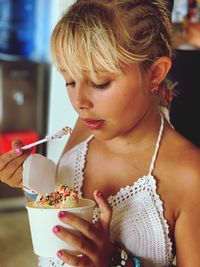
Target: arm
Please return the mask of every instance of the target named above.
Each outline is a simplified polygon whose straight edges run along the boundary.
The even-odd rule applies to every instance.
[[[200,255],[199,251],[200,245],[200,156],[191,157],[189,164],[187,164],[188,168],[183,175],[181,188],[179,193],[178,212],[175,229],[176,253],[176,259],[178,267],[187,267],[191,266],[195,267],[200,266]]]

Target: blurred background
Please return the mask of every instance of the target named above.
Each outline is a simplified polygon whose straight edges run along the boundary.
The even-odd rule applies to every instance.
[[[52,63],[49,48],[50,35],[56,22],[67,7],[74,2],[72,0],[0,0],[0,155],[11,149],[11,143],[13,139],[21,139],[24,144],[28,144],[56,131],[67,125],[73,128],[76,118],[66,93],[65,82]],[[169,74],[171,81],[176,84],[176,95],[171,104],[170,118],[173,125],[178,131],[196,145],[200,147],[200,130],[198,126],[200,110],[200,81],[199,77],[200,61],[200,0],[175,0],[172,14],[174,51],[173,66]],[[0,267],[37,267],[37,258],[33,253],[26,210],[22,191],[10,188],[0,182]],[[57,162],[68,137],[66,136],[61,139],[50,142],[46,145],[40,145],[33,152],[40,153]],[[169,0],[169,6],[174,2]]]
[[[69,104],[66,93],[65,83],[59,73],[52,65],[49,49],[49,45],[50,35],[56,22],[64,11],[73,1],[67,0],[0,0],[0,156],[11,149],[11,143],[13,139],[21,139],[24,144],[28,144],[55,132],[67,125],[73,128],[76,116]],[[0,267],[33,267],[37,266],[37,257],[33,252],[26,209],[22,190],[13,189],[0,182]],[[62,140],[54,141],[47,145],[40,145],[33,151],[45,155],[57,162],[64,144],[68,138],[66,135]]]

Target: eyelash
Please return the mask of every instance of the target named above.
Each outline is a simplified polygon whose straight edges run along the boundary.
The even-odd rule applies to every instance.
[[[66,81],[66,87],[71,86],[75,86],[75,82],[73,82],[67,83]]]
[[[93,82],[93,86],[98,89],[106,89],[110,86],[111,82],[110,81],[103,84],[94,84]]]
[[[92,86],[96,88],[97,89],[105,89],[109,87],[111,83],[110,81],[108,82],[107,82],[103,84],[96,84],[92,83]],[[73,82],[67,83],[66,81],[66,87],[70,86],[74,87],[75,86],[75,82]]]

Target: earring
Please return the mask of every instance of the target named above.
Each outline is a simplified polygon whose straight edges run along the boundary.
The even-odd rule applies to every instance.
[[[154,84],[151,89],[150,88],[151,93],[157,92],[159,88],[159,85],[158,84]]]

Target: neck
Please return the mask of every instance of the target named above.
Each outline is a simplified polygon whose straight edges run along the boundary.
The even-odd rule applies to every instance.
[[[113,139],[105,142],[104,144],[107,148],[109,150],[113,153],[122,153],[124,154],[133,153],[145,150],[153,146],[155,146],[155,144],[157,140],[161,122],[161,116],[159,111],[154,109],[155,110],[148,110],[139,120],[130,131],[123,135]]]

